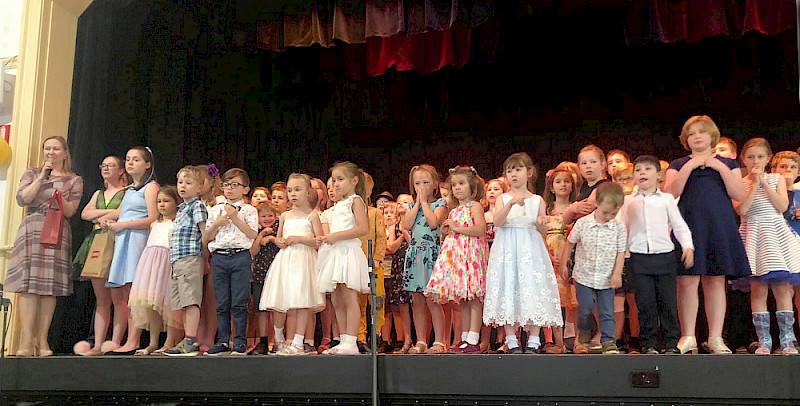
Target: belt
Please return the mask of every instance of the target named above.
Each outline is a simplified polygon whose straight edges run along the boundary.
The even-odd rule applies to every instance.
[[[219,249],[212,252],[216,255],[221,255],[230,256],[249,250],[246,248],[231,248],[227,249]]]
[[[26,207],[26,213],[29,214],[37,213],[41,214],[46,215],[49,209],[49,206],[39,206],[35,207],[33,206],[30,206]]]

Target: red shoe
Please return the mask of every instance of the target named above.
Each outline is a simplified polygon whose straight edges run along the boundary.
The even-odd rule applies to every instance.
[[[457,345],[450,348],[447,352],[449,354],[462,354],[467,347],[469,347],[469,344],[465,341],[461,341],[461,342],[457,344]]]
[[[466,348],[461,349],[461,354],[466,355],[481,354],[482,352],[480,346],[476,344],[467,344]]]

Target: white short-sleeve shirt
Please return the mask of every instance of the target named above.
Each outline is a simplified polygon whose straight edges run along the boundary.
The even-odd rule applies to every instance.
[[[573,279],[578,283],[594,289],[610,289],[611,281],[616,260],[617,254],[626,250],[627,240],[627,233],[624,225],[615,219],[609,221],[603,224],[597,222],[593,213],[577,220],[567,239],[576,245],[575,264],[573,270]]]

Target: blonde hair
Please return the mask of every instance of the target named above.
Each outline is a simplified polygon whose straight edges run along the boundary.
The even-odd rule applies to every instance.
[[[770,167],[774,170],[779,164],[780,160],[785,159],[790,160],[796,163],[800,168],[800,156],[797,152],[791,151],[781,151],[774,155],[770,163]]]
[[[587,152],[592,152],[596,153],[598,158],[604,163],[602,166],[607,166],[604,164],[608,161],[606,161],[606,156],[603,150],[597,146],[593,144],[589,144],[581,149],[579,152],[578,157],[583,154]],[[605,169],[602,170],[605,171]]]
[[[277,211],[275,207],[268,201],[263,201],[258,204],[254,207],[256,208],[259,215],[265,212],[275,214],[277,217]]]
[[[366,182],[364,172],[356,165],[348,161],[339,161],[330,168],[331,175],[334,170],[342,170],[350,177],[355,177],[358,179],[355,187],[355,193],[361,197],[367,205],[368,199],[366,195]]]
[[[293,173],[288,176],[287,183],[287,187],[289,182],[294,179],[299,180],[303,182],[307,189],[308,198],[308,202],[312,209],[316,206],[318,199],[316,192],[313,188],[311,183],[311,179],[309,175],[298,173]],[[283,190],[286,192],[286,189]]]
[[[417,194],[414,185],[414,175],[416,171],[422,171],[428,173],[431,178],[434,188],[431,197],[435,199],[436,195],[438,192],[438,186],[441,181],[441,177],[437,170],[431,165],[427,164],[420,164],[412,167],[409,174],[409,185],[410,193],[413,199],[416,200]]]
[[[707,132],[712,136],[710,147],[712,148],[720,141],[720,132],[717,126],[709,116],[705,115],[697,115],[699,116],[694,116],[688,119],[683,126],[679,138],[681,143],[685,149],[691,151],[691,149],[688,145],[688,130],[690,126],[696,123],[701,123],[703,131]]]
[[[634,170],[634,164],[629,162],[621,164],[617,164],[616,167],[617,168],[613,177],[615,181],[618,173],[627,171],[632,173]]]
[[[201,201],[208,207],[213,207],[216,203],[216,196],[222,195],[220,174],[214,175],[210,172],[211,165],[202,164],[195,167],[199,170],[198,174],[199,178],[195,179],[206,184],[206,180],[210,186],[208,191],[200,196]]]
[[[46,142],[50,140],[54,140],[58,141],[61,145],[65,152],[65,157],[62,166],[62,170],[66,173],[70,174],[74,174],[71,169],[71,155],[65,138],[61,136],[51,136],[45,139],[42,143],[42,150]]]
[[[519,166],[523,167],[526,171],[532,169],[533,173],[532,177],[527,179],[527,187],[530,192],[535,193],[535,183],[537,176],[537,171],[532,159],[526,152],[519,152],[513,154],[506,159],[503,165],[503,171]]]
[[[473,201],[479,202],[485,197],[485,190],[484,181],[473,167],[469,166],[458,166],[449,170],[449,174],[447,181],[450,186],[451,192],[448,197],[448,203],[455,208],[459,203],[454,197],[452,191],[452,178],[455,176],[465,176],[470,187],[470,199]]]

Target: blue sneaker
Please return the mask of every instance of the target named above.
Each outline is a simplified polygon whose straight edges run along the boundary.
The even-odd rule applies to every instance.
[[[218,342],[205,353],[206,355],[211,356],[221,356],[230,355],[231,351],[227,343]]]
[[[232,350],[230,351],[230,355],[235,356],[242,356],[246,355],[246,352],[247,348],[245,343],[241,343],[239,344],[234,344]]]

